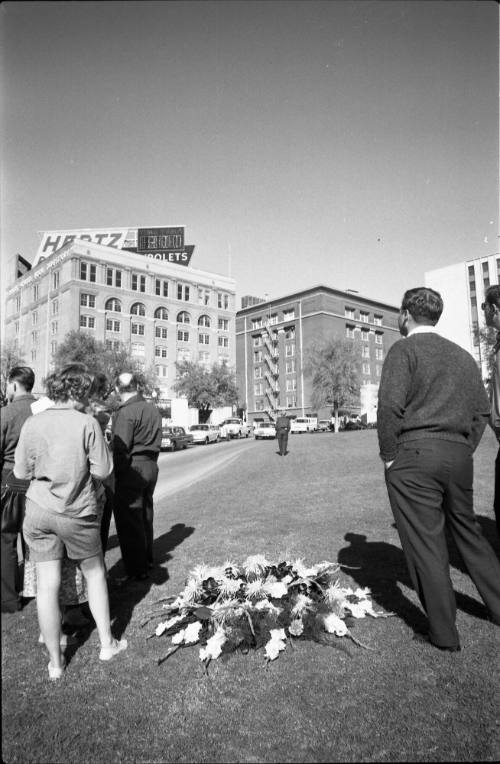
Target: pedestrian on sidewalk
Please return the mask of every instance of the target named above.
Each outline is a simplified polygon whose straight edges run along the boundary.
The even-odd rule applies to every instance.
[[[290,419],[285,414],[285,410],[280,410],[279,415],[276,421],[276,430],[280,456],[286,455],[288,453],[287,446],[290,429]]]

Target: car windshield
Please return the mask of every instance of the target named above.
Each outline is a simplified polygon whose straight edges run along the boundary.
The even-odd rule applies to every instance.
[[[240,420],[236,418],[232,418],[234,419],[227,419],[226,422],[228,424],[234,424],[232,423],[239,424],[240,422]]]
[[[265,428],[274,427],[274,424],[270,423],[262,423],[259,425],[261,428]]]
[[[203,430],[203,431],[208,430],[208,425],[204,425],[198,424],[200,425],[194,425],[190,427],[191,432],[192,431]]]

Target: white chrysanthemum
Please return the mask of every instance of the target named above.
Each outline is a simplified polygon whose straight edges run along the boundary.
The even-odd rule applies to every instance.
[[[292,563],[292,567],[299,577],[303,578],[310,577],[315,577],[317,574],[317,567],[315,566],[308,568],[305,565],[303,559],[299,558],[294,562]]]
[[[224,571],[230,570],[233,576],[237,577],[238,576],[240,572],[239,568],[234,561],[230,560],[227,560],[222,567]]]
[[[288,587],[283,582],[279,581],[272,581],[265,583],[263,588],[266,594],[274,598],[281,598],[288,593]]]
[[[325,630],[329,633],[332,633],[340,637],[346,635],[348,631],[347,627],[344,621],[332,612],[330,614],[323,616],[323,621]]]
[[[224,577],[220,580],[219,585],[220,592],[223,597],[229,597],[235,594],[239,591],[242,582],[238,579],[233,579]]]
[[[283,583],[288,585],[288,584],[292,582],[293,578],[290,574],[288,574],[281,579]]]
[[[262,575],[269,563],[263,555],[254,555],[248,557],[243,564],[244,569],[246,574]]]
[[[187,582],[185,587],[180,596],[183,601],[183,604],[195,602],[203,592],[203,588],[200,580],[195,578],[190,578]]]
[[[364,599],[357,603],[353,603],[349,602],[345,603],[345,608],[350,612],[353,617],[358,618],[364,618],[367,614],[372,615],[376,618],[376,614],[373,608],[372,602],[366,599]]]
[[[312,609],[313,603],[312,599],[306,595],[302,594],[298,594],[295,599],[295,601],[291,611],[291,613],[294,617],[298,617],[303,615],[307,611]]]
[[[206,564],[197,564],[189,574],[190,578],[194,579],[200,583],[208,578],[208,573],[209,569]]]
[[[170,628],[177,623],[183,619],[183,615],[178,615],[166,620],[158,625],[155,631],[156,636],[161,636],[164,632],[166,630]]]
[[[200,655],[200,660],[217,659],[221,654],[223,645],[226,641],[226,636],[224,631],[220,626],[211,638],[209,638],[205,647],[200,648],[199,657]]]
[[[339,607],[343,606],[346,601],[346,590],[341,587],[337,584],[339,583],[335,583],[330,585],[325,589],[324,594],[324,598],[328,605],[333,606]]]
[[[265,595],[264,586],[264,580],[258,578],[253,581],[247,582],[245,589],[246,595],[248,598],[252,598],[261,597]]]
[[[202,627],[202,623],[198,621],[190,624],[185,628],[183,641],[187,644],[192,644],[197,642],[199,638],[199,633]]]
[[[293,619],[290,624],[288,628],[289,633],[293,636],[299,637],[303,633],[304,629],[302,618],[298,617]]]
[[[274,660],[285,647],[286,634],[284,629],[272,629],[270,632],[271,639],[266,643],[265,648],[266,657],[270,660]]]
[[[281,613],[283,609],[276,606],[272,603],[266,598],[260,600],[254,604],[252,602],[253,609],[259,611],[267,611],[277,616]]]
[[[223,623],[227,618],[237,616],[241,613],[241,603],[235,599],[228,600],[216,602],[211,605],[212,615],[212,619],[218,623]]]

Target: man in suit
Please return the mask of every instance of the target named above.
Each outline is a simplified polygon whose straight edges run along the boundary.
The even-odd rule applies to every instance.
[[[289,418],[285,415],[284,410],[281,410],[278,417],[276,421],[276,431],[278,440],[279,452],[280,457],[288,453],[287,449],[288,437],[290,429],[290,422]]]
[[[114,517],[127,579],[143,580],[148,578],[148,569],[153,567],[153,495],[158,476],[158,457],[161,445],[162,431],[161,415],[157,407],[145,400],[140,391],[140,381],[135,373],[124,372],[118,378],[115,388],[121,399],[121,405],[113,416],[112,433],[115,479]]]
[[[485,295],[485,301],[482,305],[487,326],[496,330],[496,341],[493,352],[493,368],[490,383],[490,393],[491,411],[490,424],[496,436],[499,446],[495,463],[495,476],[494,509],[498,534],[500,538],[500,285],[493,285],[487,288]]]
[[[456,604],[449,568],[445,526],[449,528],[469,573],[491,615],[491,620],[500,625],[500,564],[492,548],[483,536],[473,511],[473,453],[481,438],[489,417],[489,403],[477,365],[471,355],[454,343],[440,337],[435,328],[443,309],[442,297],[432,289],[421,287],[405,291],[399,315],[399,329],[404,338],[389,348],[383,367],[379,391],[378,414],[378,436],[389,498],[413,586],[428,617],[429,625],[427,641],[439,649],[454,652],[461,649],[455,622]]]

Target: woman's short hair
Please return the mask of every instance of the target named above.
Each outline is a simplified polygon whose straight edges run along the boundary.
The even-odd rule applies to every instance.
[[[415,321],[415,323],[436,325],[443,311],[443,301],[441,295],[435,290],[425,287],[418,287],[406,291],[402,301],[401,310],[407,310]]]
[[[93,375],[89,373],[87,366],[81,363],[72,363],[64,366],[48,375],[44,381],[48,398],[54,401],[66,402],[70,399],[77,400],[82,400],[86,398],[91,394],[94,381]]]

